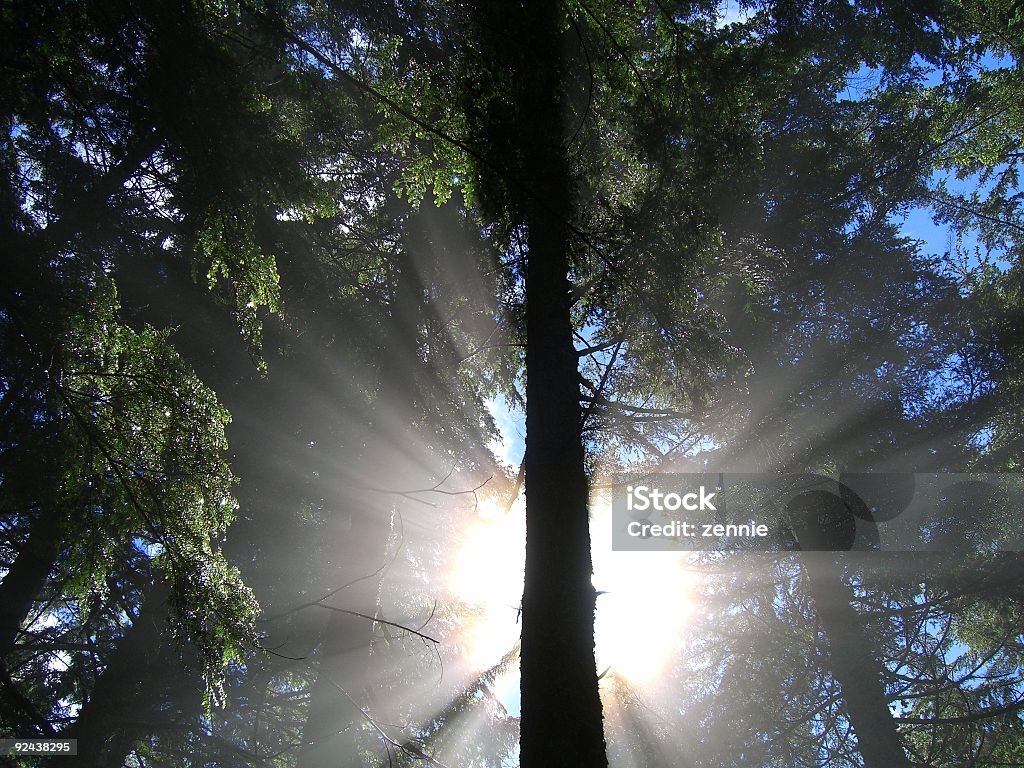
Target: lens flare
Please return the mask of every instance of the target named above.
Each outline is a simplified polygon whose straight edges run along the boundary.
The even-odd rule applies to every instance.
[[[523,586],[525,551],[525,521],[522,505],[517,503],[507,514],[493,505],[481,503],[476,516],[462,531],[454,564],[448,578],[448,588],[455,597],[477,611],[468,620],[462,635],[469,649],[467,661],[476,669],[484,669],[495,663],[514,645],[519,635],[518,615]]]
[[[609,511],[598,506],[593,516],[591,529],[595,587],[598,591],[595,636],[598,669],[639,684],[651,684],[679,650],[691,611],[698,577],[686,568],[682,556],[674,553],[611,551]],[[518,610],[523,586],[525,523],[523,508],[520,502],[506,515],[494,507],[482,505],[477,515],[461,533],[457,556],[447,586],[458,599],[478,610],[468,621],[462,635],[468,648],[468,663],[479,669],[492,665],[515,644],[520,630]]]

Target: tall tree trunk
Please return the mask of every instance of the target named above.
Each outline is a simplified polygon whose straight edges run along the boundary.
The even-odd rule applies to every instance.
[[[906,756],[884,692],[881,664],[871,652],[872,644],[861,617],[852,606],[853,592],[843,579],[841,565],[834,554],[825,552],[804,553],[802,560],[815,609],[826,635],[832,671],[841,688],[850,723],[857,737],[859,748],[866,768],[911,768]]]
[[[600,697],[594,652],[595,591],[592,585],[587,482],[582,441],[577,355],[573,346],[570,285],[568,275],[574,202],[573,187],[563,141],[567,132],[562,108],[561,5],[551,0],[538,0],[515,4],[481,3],[483,19],[484,60],[507,61],[512,85],[518,182],[511,192],[527,228],[528,255],[525,279],[527,310],[527,383],[525,476],[527,541],[522,619],[521,707],[521,766],[528,768],[569,764],[591,768],[607,766]],[[508,126],[490,125],[488,130],[508,136]],[[485,30],[504,29],[504,41]]]
[[[18,635],[56,562],[64,542],[67,520],[66,511],[49,505],[41,513],[31,527],[29,536],[0,585],[0,660],[6,661],[8,655],[12,650]]]
[[[38,729],[47,736],[49,727],[41,713],[37,712],[11,675],[11,670],[16,668],[10,662],[18,635],[56,562],[62,548],[66,532],[67,517],[62,510],[49,505],[34,522],[27,540],[0,585],[0,716],[27,729]]]
[[[140,616],[119,643],[77,720],[56,737],[79,739],[77,757],[69,764],[89,768],[123,766],[138,742],[166,730],[176,731],[191,726],[200,714],[203,682],[193,658],[184,658],[176,644],[168,638],[165,631],[168,591],[164,583],[149,590]],[[54,767],[69,765],[67,757],[52,760]]]
[[[328,622],[322,640],[316,679],[310,694],[310,701],[297,768],[357,768],[364,765],[360,752],[359,734],[364,724],[364,716],[360,707],[369,678],[373,622],[362,617],[334,611]],[[369,616],[375,616],[380,576],[373,574],[380,566],[385,555],[387,530],[382,524],[384,515],[381,509],[360,507],[354,514],[346,548],[345,571],[348,580],[367,577],[342,591],[330,603]]]
[[[139,695],[148,683],[140,673],[155,656],[166,633],[169,587],[162,582],[149,589],[139,615],[118,644],[106,667],[96,682],[88,700],[82,707],[76,720],[60,733],[59,738],[78,739],[78,754],[76,758],[58,757],[50,762],[55,766],[80,766],[86,768],[122,764],[125,754],[121,754],[121,762],[114,762],[110,747],[119,746],[115,751],[124,752],[124,741],[121,737],[124,722],[132,711]]]
[[[165,642],[160,653],[151,663],[146,672],[149,683],[136,694],[119,728],[107,741],[104,768],[119,768],[125,765],[129,756],[141,742],[166,734],[172,738],[195,727],[202,714],[202,692],[204,684],[193,658],[183,660],[172,643]]]
[[[386,558],[393,498],[372,491],[363,498],[350,498],[351,525],[338,535],[343,536],[345,557],[338,578],[347,582],[360,578],[327,602],[331,605],[360,613],[363,617],[336,612],[329,619],[321,644],[319,664],[304,728],[298,768],[330,768],[363,766],[358,736],[368,716],[362,711],[365,690],[370,681],[373,623],[364,616],[376,616],[381,574],[377,573]],[[378,489],[417,487],[410,477],[417,473],[419,459],[408,450],[417,403],[420,374],[417,345],[424,293],[416,269],[417,258],[430,246],[420,217],[426,215],[399,204],[400,213],[408,216],[403,250],[395,255],[394,293],[387,309],[380,349],[376,399],[368,419],[361,482]]]

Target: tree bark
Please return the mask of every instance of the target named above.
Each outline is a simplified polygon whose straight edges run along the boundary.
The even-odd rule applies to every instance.
[[[421,373],[416,351],[424,293],[415,267],[421,251],[430,247],[420,219],[425,214],[399,206],[407,217],[404,248],[394,256],[394,289],[383,323],[376,398],[367,422],[366,453],[362,458],[361,481],[373,488],[417,487],[409,478],[419,470],[419,457],[409,451],[412,424],[416,415]],[[364,692],[370,680],[373,621],[334,611],[321,641],[320,659],[302,739],[298,768],[332,768],[364,765],[358,736],[369,713],[363,713]],[[345,556],[337,578],[346,581],[361,579],[328,600],[328,604],[376,617],[381,574],[377,573],[387,554],[393,498],[373,492],[348,498],[352,523],[344,533]]]
[[[525,280],[527,327],[526,443],[525,470],[527,539],[522,621],[521,690],[521,765],[526,768],[566,765],[604,767],[607,763],[594,645],[595,591],[592,584],[587,482],[582,441],[578,359],[573,345],[569,269],[574,192],[563,140],[566,134],[562,103],[560,4],[547,0],[515,4],[482,3],[483,28],[506,30],[502,41],[485,31],[483,58],[508,63],[513,92],[514,151],[518,156],[516,184],[510,185],[514,207],[526,224],[528,252]],[[488,125],[495,135],[508,135],[508,126]]]
[[[310,703],[302,737],[302,744],[297,764],[299,768],[355,768],[364,765],[360,752],[359,734],[365,722],[360,703],[364,698],[364,690],[369,683],[370,651],[373,638],[373,622],[365,618],[333,611],[324,631],[316,680],[310,692]],[[380,575],[373,576],[385,556],[387,532],[382,510],[362,508],[356,512],[348,536],[345,574],[348,579],[366,576],[362,581],[344,590],[330,603],[369,616],[376,615]]]
[[[907,758],[885,696],[881,665],[871,652],[872,644],[861,618],[851,604],[854,596],[849,586],[843,581],[840,564],[832,553],[811,552],[803,554],[803,563],[811,596],[828,642],[832,671],[841,688],[851,726],[856,734],[859,748],[866,768],[912,768]]]
[[[85,768],[123,764],[125,741],[121,737],[125,722],[133,710],[138,696],[148,682],[141,673],[159,650],[166,628],[169,588],[162,582],[149,590],[139,615],[118,644],[106,667],[96,682],[88,700],[82,707],[76,720],[60,733],[58,738],[78,739],[78,755],[73,758],[61,757],[52,759],[49,763],[55,766],[78,766]],[[123,752],[118,763],[111,753],[111,747],[120,747],[112,751]]]
[[[67,515],[61,510],[48,505],[33,523],[27,540],[0,585],[0,659],[5,661],[14,647],[18,635],[31,610],[32,604],[39,596],[49,575],[53,570],[63,544],[66,531]]]
[[[67,511],[52,505],[45,507],[33,523],[27,539],[0,585],[0,715],[12,723],[16,723],[28,733],[36,731],[47,736],[51,735],[51,727],[42,713],[37,711],[11,674],[18,666],[12,662],[18,636],[28,619],[35,601],[39,598],[50,575],[54,570],[64,544],[68,523]]]

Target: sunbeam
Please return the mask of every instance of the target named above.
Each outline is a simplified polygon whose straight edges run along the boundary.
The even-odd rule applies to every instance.
[[[611,550],[609,511],[596,503],[591,526],[594,584],[598,594],[595,628],[595,642],[599,672],[624,678],[635,684],[651,685],[679,647],[692,609],[697,576],[685,567],[680,555],[669,553],[616,552]],[[467,649],[466,660],[473,669],[482,669],[492,664],[516,642],[519,632],[519,604],[522,591],[525,527],[522,504],[518,502],[506,516],[494,505],[481,504],[476,518],[461,532],[458,554],[446,582],[454,597],[476,610],[465,626],[461,638]]]

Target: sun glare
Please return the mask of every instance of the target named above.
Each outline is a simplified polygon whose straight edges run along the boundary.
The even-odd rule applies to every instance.
[[[596,655],[599,672],[616,675],[637,684],[652,684],[678,651],[692,609],[697,577],[685,568],[682,557],[672,553],[611,551],[608,510],[596,509],[592,522],[594,585],[599,592],[595,628]],[[469,663],[480,670],[494,664],[514,646],[520,631],[518,611],[523,587],[525,531],[524,509],[520,500],[506,516],[492,506],[481,505],[476,518],[463,530],[455,562],[447,583],[455,597],[478,610],[464,631]]]
[[[693,594],[698,582],[696,574],[686,569],[682,554],[667,552],[634,552],[612,551],[610,510],[606,505],[597,507],[592,518],[591,529],[594,572],[593,582],[598,591],[595,637],[598,668],[640,684],[651,684],[679,650],[693,606]]]
[[[448,587],[459,600],[475,609],[478,613],[471,618],[463,635],[469,650],[467,661],[475,668],[482,669],[491,666],[513,647],[519,635],[518,613],[522,594],[525,554],[525,521],[522,504],[517,502],[507,514],[492,504],[480,503],[476,517],[461,532],[458,553],[448,580]]]

